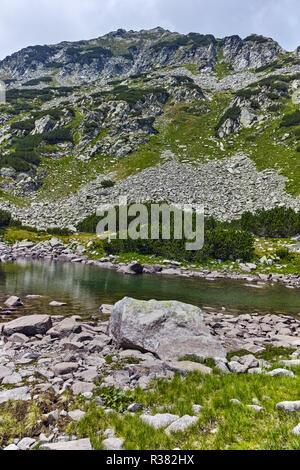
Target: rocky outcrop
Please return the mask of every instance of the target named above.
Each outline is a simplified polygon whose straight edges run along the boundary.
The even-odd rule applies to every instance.
[[[166,360],[176,360],[188,355],[197,355],[201,357],[226,357],[226,352],[220,343],[213,338],[203,322],[201,311],[196,307],[175,301],[159,302],[154,300],[142,301],[125,297],[115,305],[110,318],[109,331],[113,339],[118,347],[139,349],[143,351],[151,352],[161,359]]]

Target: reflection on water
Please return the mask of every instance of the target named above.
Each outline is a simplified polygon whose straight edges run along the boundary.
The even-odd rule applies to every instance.
[[[278,313],[300,313],[300,294],[299,289],[289,289],[282,285],[277,284],[273,285],[269,284],[260,289],[246,286],[244,282],[223,279],[212,282],[200,279],[194,279],[174,277],[163,277],[156,275],[128,276],[120,274],[113,270],[106,270],[96,267],[72,263],[44,262],[19,260],[15,263],[0,264],[0,300],[1,306],[8,295],[17,295],[23,299],[25,305],[16,312],[16,314],[33,313],[72,314],[96,314],[101,303],[113,303],[126,296],[148,300],[154,298],[160,300],[177,300],[203,307],[210,306],[219,309],[223,307],[241,312]],[[50,300],[62,301],[68,303],[66,307],[59,308],[49,307]],[[44,297],[34,300],[24,298],[29,294],[38,294]]]

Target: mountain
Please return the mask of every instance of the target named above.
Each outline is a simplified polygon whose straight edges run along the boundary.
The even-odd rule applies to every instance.
[[[300,48],[291,53],[286,51],[274,40],[254,34],[244,39],[234,36],[218,39],[211,35],[173,33],[158,27],[152,30],[132,31],[119,30],[93,40],[27,47],[0,61],[0,78],[6,85],[6,104],[0,105],[0,207],[10,211],[25,224],[43,227],[52,225],[72,226],[88,214],[93,212],[101,201],[114,201],[125,192],[132,199],[152,199],[204,203],[207,212],[222,219],[238,217],[243,211],[279,205],[300,209]]]

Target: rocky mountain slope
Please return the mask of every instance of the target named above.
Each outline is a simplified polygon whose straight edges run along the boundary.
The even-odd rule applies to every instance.
[[[256,35],[241,39],[238,35],[216,40],[215,36],[193,33],[183,35],[158,28],[139,32],[119,30],[93,40],[25,48],[0,62],[0,78],[6,85],[7,103],[0,105],[0,205],[26,224],[42,226],[64,225],[73,226],[88,214],[94,212],[100,201],[114,200],[120,194],[127,193],[131,199],[183,199],[205,204],[207,213],[223,218],[236,218],[245,210],[284,205],[300,209],[300,50],[288,54],[272,39]],[[104,187],[103,180],[114,180],[116,187]]]

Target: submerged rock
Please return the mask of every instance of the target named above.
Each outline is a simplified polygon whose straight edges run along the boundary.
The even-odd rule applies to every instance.
[[[4,303],[8,308],[10,308],[18,306],[22,306],[23,304],[20,298],[16,296],[12,296],[8,298]]]

